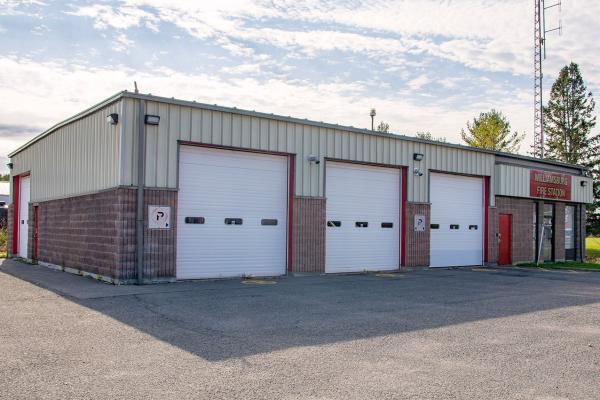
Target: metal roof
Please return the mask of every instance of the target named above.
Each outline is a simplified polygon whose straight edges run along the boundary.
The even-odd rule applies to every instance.
[[[459,149],[476,152],[496,155],[517,160],[523,160],[538,163],[573,168],[586,172],[587,167],[552,160],[540,159],[524,155],[501,152],[451,143],[425,139],[393,133],[386,133],[348,126],[311,120],[241,109],[234,107],[226,107],[213,104],[209,104],[145,94],[133,93],[125,90],[118,93],[71,117],[53,126],[32,139],[9,154],[8,157],[12,157],[38,141],[42,139],[61,127],[84,117],[125,97],[144,100],[209,110],[232,113],[286,122],[301,124],[323,128],[341,130],[396,139]]]

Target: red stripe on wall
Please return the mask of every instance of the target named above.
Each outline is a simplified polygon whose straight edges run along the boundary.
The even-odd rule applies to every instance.
[[[294,173],[295,161],[294,156],[291,155],[287,157],[289,161],[288,164],[289,171],[288,194],[288,253],[287,268],[288,272],[292,272],[293,265],[292,262],[292,255],[293,249],[292,245],[293,223],[293,213],[294,191]]]
[[[13,255],[17,255],[18,251],[18,246],[19,222],[19,209],[20,187],[20,177],[16,175],[13,179],[13,236],[12,251]]]
[[[488,245],[488,237],[489,223],[488,219],[489,205],[489,192],[490,188],[489,187],[490,177],[484,177],[484,197],[483,201],[484,207],[484,242],[483,240],[484,246],[484,263],[488,262],[488,254],[489,250]]]
[[[406,231],[407,233],[406,224],[406,214],[407,192],[407,167],[403,167],[401,174],[402,178],[401,187],[402,192],[401,205],[401,266],[406,266]]]

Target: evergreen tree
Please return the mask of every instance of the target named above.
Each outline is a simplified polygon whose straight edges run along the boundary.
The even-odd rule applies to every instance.
[[[594,135],[591,131],[596,124],[596,118],[594,114],[595,103],[591,92],[587,90],[577,63],[572,63],[562,68],[557,79],[552,86],[548,105],[544,107],[545,157],[551,159],[584,166],[588,168],[594,179],[594,191],[595,203],[588,208],[588,212],[595,213],[600,205],[600,135]]]
[[[514,153],[518,152],[521,143],[524,137],[517,132],[511,132],[510,124],[505,116],[500,112],[493,109],[491,111],[482,113],[478,117],[474,118],[472,123],[467,122],[467,131],[461,130],[461,136],[464,142],[469,146],[504,152]]]

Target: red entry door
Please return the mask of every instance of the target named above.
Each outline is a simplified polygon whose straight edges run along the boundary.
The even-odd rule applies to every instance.
[[[499,240],[498,253],[498,265],[507,265],[511,264],[511,214],[499,214],[499,235],[498,242]]]

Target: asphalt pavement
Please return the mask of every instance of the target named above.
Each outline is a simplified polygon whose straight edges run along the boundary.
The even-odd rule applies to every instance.
[[[418,270],[399,274],[291,277],[276,279],[274,284],[244,283],[239,280],[184,282],[144,286],[115,286],[45,268],[6,260],[0,263],[0,399],[353,399],[600,399],[600,272],[546,271],[514,268]]]

